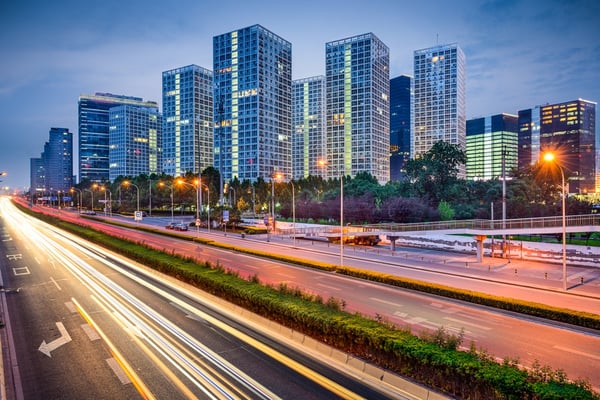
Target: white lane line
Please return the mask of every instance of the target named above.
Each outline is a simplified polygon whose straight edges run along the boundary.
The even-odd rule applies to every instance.
[[[375,301],[380,303],[389,305],[394,306],[400,308],[404,306],[404,305],[397,303],[381,299],[372,297],[370,297],[369,300]]]
[[[93,341],[101,339],[101,338],[95,329],[94,329],[89,325],[87,323],[81,325],[82,330],[84,331],[90,340],[91,341]]]
[[[66,304],[65,305],[70,312],[72,313],[76,313],[77,311],[77,310],[73,302],[69,301],[64,303]]]
[[[59,291],[62,291],[62,289],[58,283],[57,283],[53,277],[50,277],[51,281],[52,281]]]
[[[485,326],[478,324],[472,323],[457,319],[448,317],[444,317],[444,319],[449,321],[454,322],[461,325],[465,325],[473,327],[484,330],[491,330],[491,327]]]
[[[109,358],[105,360],[109,366],[113,371],[123,385],[132,383],[131,382],[131,381],[125,372],[120,366],[118,362],[113,358]]]
[[[584,352],[569,348],[561,346],[553,346],[555,349],[568,352],[579,355],[596,360],[600,361],[600,356],[595,355]]]
[[[336,291],[338,291],[342,290],[341,288],[327,285],[321,284],[319,283],[315,285],[321,287],[328,289]]]

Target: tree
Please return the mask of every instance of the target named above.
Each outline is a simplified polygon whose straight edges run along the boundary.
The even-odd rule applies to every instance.
[[[428,198],[433,204],[437,204],[442,200],[449,200],[448,192],[450,188],[457,180],[459,166],[466,163],[466,153],[457,145],[442,141],[438,141],[432,146],[430,150],[418,157],[407,161],[406,166],[407,175],[412,183],[414,194],[418,197]]]

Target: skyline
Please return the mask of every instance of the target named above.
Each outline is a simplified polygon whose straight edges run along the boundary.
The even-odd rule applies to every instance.
[[[405,74],[413,76],[413,51],[441,44],[458,43],[466,55],[467,119],[502,113],[516,114],[518,110],[550,103],[559,103],[580,98],[597,103],[600,99],[599,63],[600,4],[592,0],[576,0],[567,4],[557,1],[496,1],[413,4],[407,5],[397,1],[374,0],[367,5],[372,9],[349,9],[346,3],[339,1],[317,2],[309,0],[300,8],[269,1],[253,3],[233,1],[226,9],[219,9],[218,5],[179,0],[167,10],[136,0],[123,4],[112,1],[90,5],[68,0],[59,3],[13,3],[0,5],[0,49],[3,61],[0,66],[0,113],[3,144],[0,148],[0,170],[8,173],[0,185],[23,189],[29,187],[29,160],[40,156],[51,127],[66,128],[74,134],[74,160],[77,160],[77,102],[80,95],[101,92],[140,97],[158,103],[162,113],[161,76],[164,71],[192,64],[212,70],[212,38],[257,23],[292,43],[292,78],[299,79],[325,74],[325,43],[371,32],[390,48],[390,78]]]

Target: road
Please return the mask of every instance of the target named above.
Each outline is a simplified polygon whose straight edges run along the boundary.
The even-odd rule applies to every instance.
[[[3,203],[0,222],[2,231],[3,320],[8,324],[3,331],[4,370],[10,384],[6,386],[7,398],[93,398],[97,399],[134,398],[206,398],[217,399],[304,398],[308,399],[345,398],[387,398],[390,394],[383,394],[341,372],[291,349],[221,313],[201,293],[148,273],[142,267],[38,221],[14,212]]]
[[[273,284],[286,283],[320,295],[326,299],[330,296],[344,300],[347,310],[385,319],[400,326],[408,326],[415,332],[442,328],[458,334],[463,329],[465,336],[464,347],[469,348],[471,344],[486,351],[500,359],[506,358],[517,359],[522,365],[531,366],[535,361],[566,371],[571,378],[588,378],[597,390],[600,386],[600,337],[598,332],[553,323],[491,309],[356,280],[333,274],[320,272],[259,259],[235,252],[221,250],[171,238],[128,230],[126,236],[157,247],[189,255],[193,254],[199,259],[217,262],[226,267],[240,270],[243,276],[257,275],[262,282]],[[560,291],[560,276],[554,276],[561,266],[544,266],[554,279],[538,278],[540,265],[520,263],[519,268],[529,267],[516,276],[498,263],[491,271],[471,263],[471,268],[465,268],[465,258],[454,253],[424,252],[410,250],[412,255],[400,263],[390,255],[370,253],[364,254],[355,249],[346,249],[345,261],[354,266],[470,289],[594,312],[600,309],[597,287],[591,284],[565,294]],[[201,232],[202,237],[212,238],[219,241],[277,252],[334,263],[339,259],[336,246],[276,240],[271,241],[242,239],[238,235]],[[104,225],[102,229],[119,231],[123,229]],[[160,225],[161,221],[155,218],[154,223]]]

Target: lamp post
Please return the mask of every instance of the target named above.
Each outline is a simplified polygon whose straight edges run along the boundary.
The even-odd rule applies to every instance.
[[[207,190],[207,223],[208,231],[210,234],[210,190],[208,186],[200,183],[202,189],[202,187],[205,187]]]
[[[566,204],[565,200],[566,196],[565,189],[565,178],[563,169],[556,160],[556,155],[551,152],[546,152],[543,157],[544,161],[548,162],[553,163],[557,166],[561,174],[562,200],[562,263],[563,285],[563,290],[567,291],[567,278],[566,255]]]
[[[152,214],[152,184],[153,180],[149,178],[148,177],[149,189],[149,200],[148,211],[148,215],[151,216]]]
[[[295,187],[293,183],[290,179],[290,183],[292,187],[292,211],[293,223],[292,227],[293,231],[293,243],[295,246],[296,242],[296,229],[295,222],[296,218],[295,213]]]
[[[129,181],[123,181],[122,184],[127,187],[128,186],[132,186],[136,188],[137,201],[136,206],[136,212],[139,212],[140,207],[139,206],[139,193],[140,195],[139,187],[131,182]]]
[[[79,189],[75,188],[71,188],[70,191],[72,193],[74,193],[76,190],[79,194],[78,211],[79,215],[81,212],[82,195],[82,191]]]
[[[344,229],[343,217],[344,213],[343,208],[344,203],[343,178],[343,171],[340,175],[340,266],[343,267],[344,263],[344,250],[343,227]],[[318,163],[320,167],[327,167],[327,161],[319,160]]]
[[[177,180],[176,183],[191,186],[196,188],[196,217],[197,237],[199,234],[199,223],[200,219],[199,212],[199,195],[200,187],[201,183],[197,179],[196,181],[196,185],[191,184],[181,179]]]

